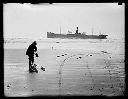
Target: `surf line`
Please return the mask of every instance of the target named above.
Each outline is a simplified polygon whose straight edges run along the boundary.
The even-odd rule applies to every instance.
[[[62,69],[64,65],[65,62],[72,57],[79,55],[83,55],[84,56],[85,55],[86,57],[92,53],[88,53],[87,55],[84,54],[75,54],[68,57],[63,60],[59,67],[59,84],[58,82],[59,86],[59,95],[61,95],[61,90],[62,92],[61,88],[62,82]],[[92,78],[92,74],[89,67],[87,66],[89,65],[86,66],[89,71],[89,72],[91,76],[93,82],[95,80]]]

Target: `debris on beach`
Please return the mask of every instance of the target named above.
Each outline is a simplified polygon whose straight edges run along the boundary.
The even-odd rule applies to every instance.
[[[100,51],[103,53],[110,54],[106,51]]]
[[[75,59],[81,59],[83,57],[78,57]]]
[[[8,90],[11,86],[10,82],[7,86]]]
[[[45,68],[41,66],[41,68],[44,72],[45,70]]]
[[[81,59],[83,57],[78,57]]]
[[[10,86],[11,85],[7,85],[8,89]]]

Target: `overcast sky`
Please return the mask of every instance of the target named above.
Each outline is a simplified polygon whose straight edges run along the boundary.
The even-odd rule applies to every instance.
[[[51,31],[52,32],[59,33],[60,31],[60,26],[61,28],[61,32],[66,34],[68,30],[72,32],[75,32],[77,25],[79,28],[79,32],[87,32],[87,34],[91,34],[93,28],[94,33],[92,34],[99,34],[99,32],[109,35],[109,37],[120,38],[124,37],[124,4],[122,5],[118,5],[118,3],[95,3],[75,4],[45,4],[39,5],[23,4],[19,4],[17,3],[13,4],[7,3],[9,4],[4,4],[4,37],[7,38],[15,37],[32,38],[46,38],[46,34]]]

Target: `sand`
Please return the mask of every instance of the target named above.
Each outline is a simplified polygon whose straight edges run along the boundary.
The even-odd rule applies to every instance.
[[[69,96],[80,96],[100,95],[111,96],[117,96],[124,95],[125,89],[125,77],[124,56],[123,52],[121,53],[113,53],[105,51],[80,50],[64,49],[57,49],[53,48],[43,49],[43,48],[38,50],[39,58],[35,58],[35,62],[37,65],[38,73],[29,73],[28,70],[28,58],[25,54],[26,49],[21,48],[17,49],[13,49],[8,48],[10,49],[5,49],[4,64],[5,62],[4,69],[4,90],[5,96],[10,96],[14,97],[19,96],[36,96],[34,95],[43,96],[47,95],[54,96],[66,95]],[[41,66],[45,67],[45,71],[41,70]]]

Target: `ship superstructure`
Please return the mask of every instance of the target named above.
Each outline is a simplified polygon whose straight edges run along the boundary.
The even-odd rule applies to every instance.
[[[78,27],[76,28],[76,32],[77,33],[73,34],[71,32],[68,34],[58,34],[50,32],[47,32],[47,38],[61,38],[65,39],[63,38],[74,39],[72,38],[79,39],[108,39],[105,37],[109,35],[98,34],[100,35],[92,35],[94,34],[90,35],[86,35],[85,33],[79,33],[78,31]]]

